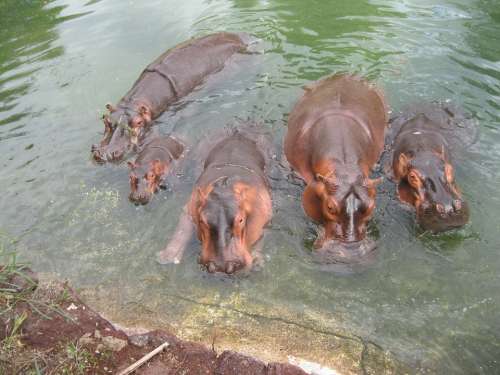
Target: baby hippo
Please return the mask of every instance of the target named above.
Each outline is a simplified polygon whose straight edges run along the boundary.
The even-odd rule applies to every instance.
[[[419,113],[404,123],[395,138],[393,146],[392,168],[395,179],[398,184],[398,192],[401,200],[415,207],[416,211],[417,221],[423,229],[433,232],[439,232],[462,226],[467,223],[469,216],[468,204],[463,200],[455,181],[454,170],[451,161],[448,142],[440,130],[440,125],[432,121],[423,113]]]
[[[185,248],[195,229],[201,242],[201,254],[198,261],[211,273],[220,272],[231,274],[239,270],[249,270],[253,264],[252,247],[262,236],[265,225],[270,221],[272,214],[271,196],[265,171],[268,160],[258,142],[248,135],[237,130],[231,135],[226,137],[212,148],[205,161],[202,172],[194,188],[189,202],[181,217],[177,228],[166,249],[159,253],[159,262],[163,264],[170,263],[179,263]]]
[[[183,145],[173,138],[169,136],[164,136],[155,139],[148,144],[138,156],[134,162],[128,162],[131,171],[129,176],[131,189],[129,199],[136,204],[147,204],[155,193],[163,186],[165,178],[171,168],[172,163],[182,155],[184,149]]]

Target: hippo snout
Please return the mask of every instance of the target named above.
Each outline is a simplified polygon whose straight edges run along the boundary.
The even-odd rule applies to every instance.
[[[225,273],[230,275],[246,267],[244,261],[234,260],[230,261],[210,261],[205,265],[209,273],[214,273],[218,272]]]
[[[120,150],[113,150],[107,153],[107,159],[111,161],[114,161],[119,160],[123,157],[124,153],[124,151]]]
[[[147,204],[150,200],[151,196],[152,195],[146,192],[134,192],[136,193],[131,193],[129,196],[129,200],[135,204],[136,205],[143,205]]]
[[[463,201],[459,199],[455,199],[449,204],[436,203],[434,209],[435,207],[435,211],[443,217],[445,217],[449,215],[459,214],[462,209],[463,205]]]
[[[93,146],[92,144],[91,150],[92,156],[95,161],[99,163],[104,163],[106,160],[106,158],[100,146],[96,144],[94,144]]]
[[[436,233],[463,226],[468,222],[469,216],[469,210],[467,202],[461,199],[455,199],[446,204],[442,203],[437,203],[430,205],[423,205],[417,212],[417,220],[420,226],[424,229]]]

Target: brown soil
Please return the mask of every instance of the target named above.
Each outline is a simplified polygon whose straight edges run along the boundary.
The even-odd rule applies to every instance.
[[[22,278],[8,281],[10,285],[18,285],[16,292],[20,297],[4,295],[0,302],[8,307],[0,317],[0,374],[116,374],[165,342],[170,343],[166,349],[136,370],[135,374],[185,374],[248,375],[252,374],[281,375],[302,375],[307,373],[297,367],[288,364],[274,363],[265,363],[254,358],[230,351],[225,351],[220,354],[200,344],[184,341],[164,331],[159,330],[137,335],[128,335],[114,326],[80,300],[74,291],[67,284],[55,282],[42,283],[36,288],[27,284],[21,285]],[[22,322],[16,331],[16,323]],[[32,279],[36,279],[33,274],[29,274]]]

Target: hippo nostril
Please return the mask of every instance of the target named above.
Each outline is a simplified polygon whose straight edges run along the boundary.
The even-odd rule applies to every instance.
[[[462,203],[461,200],[457,199],[455,200],[453,200],[453,207],[455,211],[460,211],[462,207]]]
[[[235,264],[233,262],[229,262],[226,264],[225,271],[228,274],[232,274],[235,270]]]
[[[209,273],[215,273],[216,271],[216,266],[213,262],[209,262],[207,269]]]

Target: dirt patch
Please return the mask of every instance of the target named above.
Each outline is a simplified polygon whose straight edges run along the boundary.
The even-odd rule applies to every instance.
[[[254,358],[230,351],[225,351],[219,355],[214,351],[200,344],[181,340],[175,336],[160,330],[140,334],[128,335],[88,307],[66,283],[54,282],[43,282],[38,284],[36,276],[28,269],[16,272],[0,281],[0,289],[9,291],[1,293],[0,338],[0,374],[13,374],[39,373],[48,374],[117,374],[162,344],[168,342],[168,347],[136,370],[135,374],[207,374],[228,375],[232,374],[249,375],[302,375],[307,374],[299,368],[288,364],[272,363],[267,364]]]

